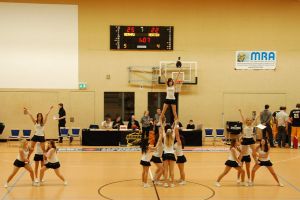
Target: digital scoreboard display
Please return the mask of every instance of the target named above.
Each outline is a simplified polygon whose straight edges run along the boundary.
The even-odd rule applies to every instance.
[[[110,25],[110,49],[115,50],[173,50],[173,46],[174,26],[122,26]]]

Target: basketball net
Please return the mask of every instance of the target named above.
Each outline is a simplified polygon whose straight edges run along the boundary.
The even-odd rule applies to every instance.
[[[181,92],[181,90],[183,82],[182,80],[176,80],[175,85],[175,92],[177,93]]]

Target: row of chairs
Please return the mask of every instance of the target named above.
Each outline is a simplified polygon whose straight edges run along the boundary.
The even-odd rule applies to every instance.
[[[73,139],[74,139],[78,138],[80,142],[81,145],[81,143],[80,128],[71,127],[73,128],[65,127],[61,127],[60,130],[60,135],[61,133],[60,138],[61,136],[64,142],[65,137],[66,139],[70,139],[68,138],[73,137]],[[70,134],[69,132],[70,129]]]
[[[7,139],[8,144],[10,145],[10,143],[12,140],[16,140],[24,138],[25,139],[30,139],[31,137],[31,130],[29,129],[23,129],[22,131],[22,135],[20,135],[20,130],[18,129],[13,129],[12,128],[11,133]],[[79,138],[79,141],[81,141],[80,130],[80,128],[74,127],[70,128],[66,127],[61,127],[63,128],[60,128],[61,137],[64,138],[68,138],[72,136],[74,138]],[[70,133],[69,135],[69,130],[71,130]]]
[[[215,129],[215,135],[214,133],[214,129],[210,128],[206,128],[204,129],[205,131],[205,136],[204,140],[205,144],[208,142],[212,142],[212,145],[215,146],[217,142],[221,142],[222,144],[226,143],[224,132],[224,128],[219,128]]]

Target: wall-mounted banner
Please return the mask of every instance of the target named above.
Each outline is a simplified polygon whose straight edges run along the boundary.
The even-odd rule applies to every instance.
[[[240,70],[247,69],[255,69],[270,70],[274,70],[276,67],[277,56],[276,51],[236,51],[235,58],[235,69],[242,69]]]

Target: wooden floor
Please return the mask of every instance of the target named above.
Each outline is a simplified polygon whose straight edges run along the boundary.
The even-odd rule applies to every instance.
[[[141,168],[139,164],[140,158],[140,153],[136,152],[60,152],[59,157],[62,165],[61,169],[63,174],[68,181],[68,185],[64,186],[62,182],[56,177],[53,171],[47,170],[45,178],[45,182],[42,186],[38,187],[31,186],[29,174],[22,169],[12,181],[9,188],[0,187],[0,200],[17,199],[23,200],[30,199],[44,199],[55,200],[59,199],[70,200],[80,199],[85,200],[114,199],[112,200],[140,200],[145,199],[154,200],[158,199],[155,192],[154,187],[147,188],[143,188],[140,180]],[[258,172],[254,187],[244,187],[236,185],[236,172],[233,170],[221,181],[222,187],[218,188],[213,185],[217,177],[224,170],[224,163],[227,158],[228,153],[222,152],[216,152],[198,153],[194,152],[186,153],[188,161],[186,165],[187,185],[183,186],[178,185],[174,188],[169,188],[157,187],[158,193],[161,200],[202,200],[206,199],[219,200],[236,200],[240,199],[263,200],[273,200],[277,199],[288,200],[300,200],[300,150],[286,149],[280,149],[276,148],[271,150],[271,159],[274,164],[274,168],[285,187],[278,187],[266,168],[261,168]],[[6,143],[0,143],[0,164],[1,184],[3,184],[12,170],[12,164],[17,155],[17,147],[8,146]],[[178,171],[176,167],[176,178],[178,178]]]

